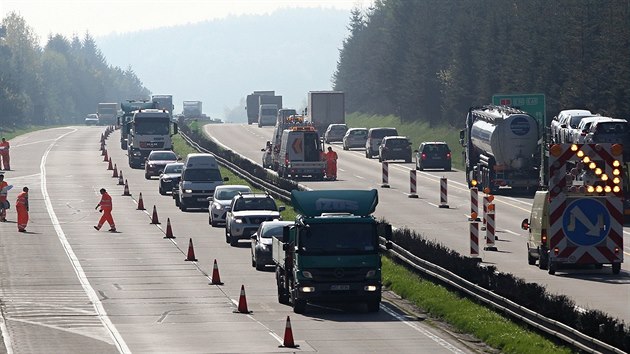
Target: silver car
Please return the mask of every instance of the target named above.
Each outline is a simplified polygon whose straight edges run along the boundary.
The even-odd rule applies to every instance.
[[[344,151],[355,148],[360,148],[364,149],[366,144],[368,132],[368,128],[350,128],[346,133],[343,138],[342,142]]]
[[[214,227],[218,226],[220,224],[225,223],[226,213],[230,206],[233,197],[241,193],[251,193],[251,187],[244,185],[222,185],[216,187],[211,201],[210,199],[209,216],[209,224]]]
[[[244,239],[249,240],[252,234],[255,233],[261,223],[265,221],[281,220],[280,213],[286,208],[283,206],[278,207],[272,197],[267,194],[260,194],[249,193],[247,194],[241,194],[237,195],[233,198],[226,216],[226,226],[225,233],[226,241],[232,246],[237,246],[239,240]]]
[[[251,246],[252,267],[254,267],[258,270],[263,270],[266,265],[273,265],[272,254],[272,237],[281,237],[283,234],[283,227],[296,223],[293,221],[263,221],[260,225],[257,231],[251,237],[252,241]]]

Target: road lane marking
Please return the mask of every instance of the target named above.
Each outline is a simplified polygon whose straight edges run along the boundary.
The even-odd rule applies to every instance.
[[[46,169],[46,163],[48,155],[56,143],[58,141],[68,135],[77,131],[79,129],[75,129],[58,137],[48,146],[41,160],[40,166],[41,180],[41,190],[51,222],[66,253],[84,290],[91,301],[97,314],[103,325],[109,332],[117,348],[120,353],[131,353],[124,340],[114,325],[109,318],[98,296],[95,291],[91,286],[78,258],[70,245],[53,208],[47,188]]]

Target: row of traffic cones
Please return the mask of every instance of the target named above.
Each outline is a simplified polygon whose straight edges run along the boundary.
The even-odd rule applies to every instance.
[[[118,185],[124,185],[124,189],[123,196],[131,196],[129,189],[127,180],[124,179],[122,170],[118,173],[117,165],[113,163],[111,158],[108,154],[105,145],[105,140],[113,130],[109,126],[101,137],[101,150],[103,158],[103,162],[108,162],[108,166],[107,170],[112,170],[112,178],[118,178]],[[295,348],[299,347],[294,340],[289,316],[287,316],[283,341],[280,347]],[[245,290],[245,288],[242,284],[237,308],[234,312],[236,313],[249,314],[253,312],[248,309]],[[209,285],[224,285],[220,278],[217,260],[214,259],[212,276]],[[197,262],[199,260],[195,257],[193,241],[190,237],[187,255],[185,261]],[[167,224],[164,239],[170,239],[176,238],[173,234],[170,218],[167,218]],[[154,205],[150,224],[160,225],[156,206]],[[145,210],[142,194],[140,192],[137,205],[137,210]]]

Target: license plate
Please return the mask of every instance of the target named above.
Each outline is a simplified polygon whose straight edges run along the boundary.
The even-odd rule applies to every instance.
[[[442,158],[438,156],[434,156],[433,158],[434,160],[438,160]]]
[[[208,201],[207,198],[197,198],[197,201],[202,202],[206,202]]]
[[[339,291],[350,290],[350,285],[331,285],[331,291]]]

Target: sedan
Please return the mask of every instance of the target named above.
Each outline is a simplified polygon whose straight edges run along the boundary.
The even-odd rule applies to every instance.
[[[172,192],[173,190],[178,184],[181,177],[182,170],[184,163],[170,163],[166,165],[162,174],[160,174],[159,181],[159,192],[161,195],[165,195],[169,192]]]
[[[241,193],[251,193],[252,191],[250,187],[245,185],[221,185],[216,187],[209,207],[209,224],[214,227],[219,225],[225,223],[226,214],[230,206],[233,197]]]
[[[266,221],[261,223],[258,229],[251,237],[252,241],[251,246],[251,257],[252,267],[254,267],[258,270],[263,270],[266,265],[273,265],[272,254],[272,237],[282,237],[284,227],[295,223],[292,221]]]
[[[180,160],[176,154],[172,151],[168,150],[155,150],[150,153],[145,162],[145,178],[149,179],[153,176],[159,176],[163,171],[166,165],[170,163],[174,163]]]

